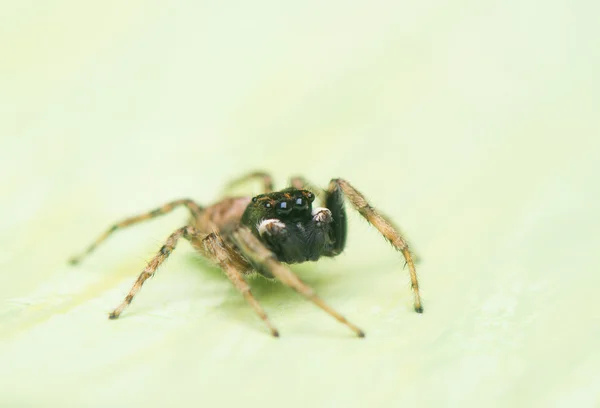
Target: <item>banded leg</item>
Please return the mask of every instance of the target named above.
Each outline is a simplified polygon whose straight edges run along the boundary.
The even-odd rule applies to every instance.
[[[228,183],[225,188],[226,191],[249,181],[253,179],[262,179],[263,185],[263,192],[265,193],[272,192],[274,188],[272,178],[268,173],[260,171],[256,171],[251,173],[250,173],[233,180]]]
[[[120,229],[160,216],[168,213],[180,206],[185,206],[191,213],[193,218],[197,219],[203,211],[203,208],[190,199],[181,199],[179,200],[173,201],[151,211],[125,219],[113,225],[101,235],[81,254],[70,259],[69,262],[74,265],[79,263],[83,258],[95,250],[97,246],[108,238],[111,234]]]
[[[358,212],[386,238],[391,244],[396,249],[402,253],[408,266],[410,275],[414,299],[414,308],[416,312],[423,313],[423,308],[420,296],[418,281],[415,267],[413,259],[407,243],[396,227],[386,218],[380,214],[372,207],[369,204],[363,195],[345,180],[341,179],[332,179],[329,185],[327,192],[328,197],[334,197],[337,191],[341,190]]]
[[[292,271],[276,260],[274,254],[267,249],[252,233],[247,227],[242,227],[233,232],[233,239],[242,252],[254,262],[264,268],[284,284],[290,287],[309,300],[341,323],[346,325],[360,337],[364,337],[364,332],[350,322],[343,316],[329,306],[315,294],[315,291],[299,279]]]
[[[211,233],[203,240],[204,248],[203,254],[218,264],[224,270],[226,275],[236,288],[244,297],[257,314],[265,323],[274,337],[279,337],[279,332],[273,325],[268,318],[265,312],[259,303],[254,297],[248,284],[243,277],[243,271],[250,266],[228,245],[223,241],[221,237],[214,233]]]
[[[182,237],[190,241],[201,238],[203,234],[193,227],[187,226],[178,229],[168,237],[165,243],[160,249],[158,253],[147,265],[136,281],[128,294],[120,305],[109,314],[109,319],[116,319],[131,302],[135,296],[140,290],[145,281],[154,275],[158,267],[165,261],[175,248],[178,240]]]

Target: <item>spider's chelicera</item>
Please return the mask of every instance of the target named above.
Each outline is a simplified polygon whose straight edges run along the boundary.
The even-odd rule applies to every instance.
[[[203,207],[188,199],[174,201],[147,213],[126,219],[112,226],[93,243],[83,255],[71,259],[71,263],[76,264],[116,230],[168,213],[180,206],[185,206],[191,213],[189,224],[174,231],[143,271],[122,303],[108,316],[115,320],[129,304],[147,279],[153,276],[156,270],[174,249],[179,238],[185,238],[203,255],[220,266],[227,276],[268,326],[273,337],[279,334],[251,292],[245,276],[254,271],[271,278],[275,278],[294,289],[362,337],[365,333],[326,304],[284,264],[298,263],[317,260],[322,256],[333,257],[341,253],[345,247],[347,226],[344,199],[348,199],[355,209],[385,237],[404,257],[409,270],[414,298],[414,308],[419,314],[423,311],[414,263],[406,241],[390,221],[374,210],[359,191],[343,179],[332,179],[327,189],[323,193],[323,207],[314,206],[316,188],[312,188],[300,177],[292,178],[291,187],[280,191],[273,191],[271,176],[262,172],[255,172],[234,181],[229,186],[236,185],[253,178],[262,178],[265,193],[252,197],[228,197],[208,207]]]

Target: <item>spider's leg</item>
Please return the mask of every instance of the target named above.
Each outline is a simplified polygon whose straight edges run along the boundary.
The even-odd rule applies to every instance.
[[[147,265],[136,281],[128,294],[120,305],[109,314],[109,319],[117,319],[124,309],[130,304],[134,297],[140,290],[145,281],[154,275],[157,268],[162,264],[175,248],[178,240],[182,237],[190,241],[204,235],[194,227],[190,226],[186,226],[178,229],[168,237],[165,243],[160,249],[158,253]]]
[[[233,180],[226,184],[224,190],[227,191],[231,189],[247,182],[253,179],[262,179],[263,185],[263,193],[272,192],[274,188],[272,178],[268,173],[261,171],[255,171],[242,176]]]
[[[241,252],[256,264],[261,266],[284,284],[294,289],[300,294],[311,301],[323,310],[340,322],[346,325],[360,337],[364,337],[364,332],[350,322],[343,316],[329,306],[315,294],[315,291],[303,282],[288,268],[276,260],[275,255],[264,246],[252,233],[247,227],[240,227],[234,232],[232,237]]]
[[[251,292],[250,287],[243,276],[243,272],[249,268],[247,262],[230,246],[225,243],[219,235],[215,233],[211,233],[202,240],[203,248],[199,248],[207,258],[217,263],[224,271],[226,275],[258,315],[265,323],[274,337],[279,337],[279,333],[269,320],[265,312],[257,300],[256,300]]]
[[[87,255],[91,253],[98,245],[108,238],[111,234],[120,229],[160,216],[168,213],[180,206],[184,206],[188,208],[194,220],[198,219],[203,210],[203,208],[190,199],[181,199],[179,200],[173,201],[151,211],[125,219],[113,225],[101,235],[81,254],[70,259],[69,262],[72,264],[77,264]]]
[[[407,243],[396,227],[386,218],[375,210],[367,201],[363,195],[344,179],[332,179],[327,190],[328,202],[336,197],[340,195],[340,190],[344,194],[359,213],[385,237],[391,244],[395,248],[402,253],[408,266],[414,298],[414,308],[416,312],[421,313],[424,311],[420,297],[419,288],[416,271],[413,259]]]

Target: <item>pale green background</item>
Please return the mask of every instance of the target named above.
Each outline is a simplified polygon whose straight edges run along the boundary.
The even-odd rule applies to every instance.
[[[0,268],[0,407],[50,407],[275,406],[411,407],[448,406],[592,407],[600,404],[600,319],[598,113],[599,74],[598,2],[514,1],[501,2],[260,2],[34,1],[4,2],[0,9]],[[362,219],[351,216],[347,252],[338,258],[293,268],[327,300],[367,332],[366,340],[355,339],[347,329],[280,284],[257,279],[253,289],[283,336],[275,340],[218,270],[200,261],[184,242],[118,321],[109,321],[106,314],[120,302],[146,262],[186,217],[185,210],[117,235],[78,268],[64,262],[114,221],[177,198],[190,197],[207,204],[218,198],[225,181],[257,167],[272,171],[281,187],[290,175],[301,173],[323,186],[333,175],[347,178],[402,227],[422,260],[418,266],[425,302],[425,314],[413,313],[408,278],[401,259]]]

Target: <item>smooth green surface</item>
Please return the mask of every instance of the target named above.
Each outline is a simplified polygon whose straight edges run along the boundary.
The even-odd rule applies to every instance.
[[[62,1],[3,4],[0,9],[0,192],[0,407],[329,406],[341,407],[536,406],[591,407],[600,405],[599,201],[598,128],[599,60],[597,6],[591,2],[394,2],[351,5],[347,2],[245,3],[86,2]],[[359,216],[351,216],[347,251],[339,258],[293,268],[325,299],[367,332],[363,340],[280,284],[255,278],[253,289],[283,337],[274,340],[220,271],[200,260],[184,241],[118,321],[109,321],[106,314],[122,300],[138,274],[170,233],[187,219],[184,210],[116,235],[77,268],[65,263],[114,221],[177,198],[190,197],[207,204],[218,198],[225,181],[258,167],[272,172],[281,187],[289,176],[300,173],[322,186],[332,177],[345,177],[402,227],[421,260],[418,268],[426,313],[414,314],[404,261]]]

